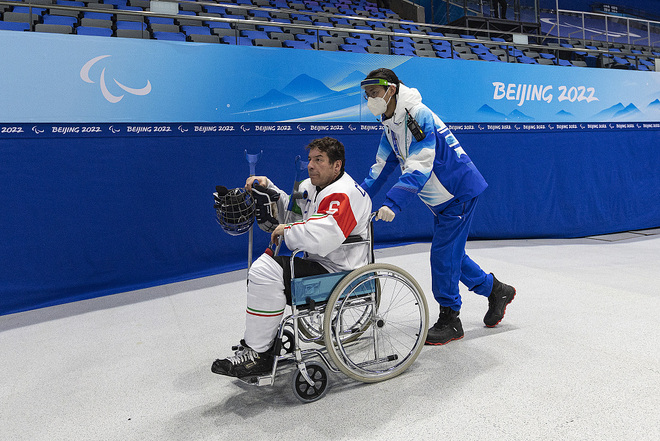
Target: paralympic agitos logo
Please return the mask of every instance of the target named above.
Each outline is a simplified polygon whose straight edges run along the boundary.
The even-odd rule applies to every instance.
[[[106,69],[104,66],[98,80],[103,97],[109,102],[114,104],[122,100],[125,94],[115,95],[108,90],[105,77]],[[87,83],[93,84],[97,82],[90,78],[90,70],[99,61],[106,58],[111,57],[111,55],[103,55],[91,59],[84,64],[80,71],[80,78]],[[113,78],[114,83],[120,88],[126,92],[133,95],[142,96],[149,94],[152,88],[150,81],[148,79],[145,87],[139,88],[132,88],[121,83],[115,78]]]

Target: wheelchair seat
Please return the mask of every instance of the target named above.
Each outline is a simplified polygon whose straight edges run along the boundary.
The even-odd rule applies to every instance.
[[[295,278],[294,269],[294,258],[301,250],[294,250],[291,256],[291,302],[290,306],[295,306],[299,309],[314,309],[315,306],[321,303],[325,303],[334,289],[346,275],[352,271],[343,271]],[[373,250],[370,233],[366,239],[358,235],[351,235],[347,237],[342,246],[362,244],[368,244],[370,247],[370,255],[368,263],[373,263]]]

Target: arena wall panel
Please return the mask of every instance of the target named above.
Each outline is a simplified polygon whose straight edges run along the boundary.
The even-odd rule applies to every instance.
[[[347,171],[360,182],[374,158],[381,128],[365,107],[358,82],[374,67],[391,67],[405,83],[422,91],[426,103],[446,121],[491,186],[481,196],[471,234],[472,238],[574,237],[660,226],[660,153],[656,145],[660,128],[660,76],[656,73],[631,72],[360,54],[12,32],[0,32],[0,84],[0,232],[0,315],[238,269],[247,266],[247,235],[235,237],[224,234],[214,219],[212,192],[215,186],[242,187],[249,170],[244,154],[263,152],[255,170],[287,189],[293,184],[294,160],[312,138],[336,136],[347,148]],[[432,213],[417,200],[392,223],[375,226],[379,245],[430,240]],[[255,229],[255,257],[267,246],[268,235]],[[382,200],[382,193],[373,200],[376,207]]]

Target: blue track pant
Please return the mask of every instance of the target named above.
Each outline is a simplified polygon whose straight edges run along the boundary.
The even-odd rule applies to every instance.
[[[476,263],[469,258],[465,252],[465,247],[474,211],[478,197],[471,200],[466,202],[459,202],[455,201],[446,206],[440,206],[433,210],[435,215],[434,222],[434,230],[430,254],[432,278],[432,291],[435,298],[441,306],[450,307],[454,310],[460,310],[462,303],[458,284],[460,280],[469,290],[481,295],[488,297],[491,292],[493,284],[493,276],[484,272]]]

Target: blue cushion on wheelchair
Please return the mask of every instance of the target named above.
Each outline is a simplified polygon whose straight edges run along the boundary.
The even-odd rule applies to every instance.
[[[319,303],[326,302],[329,298],[335,288],[339,283],[351,271],[338,272],[292,279],[292,303],[297,306],[309,304],[312,301]],[[369,277],[368,274],[359,278],[352,282],[353,287],[360,284],[355,294],[361,295],[370,293],[374,291],[375,283],[374,279],[368,281],[368,283],[360,283]]]

